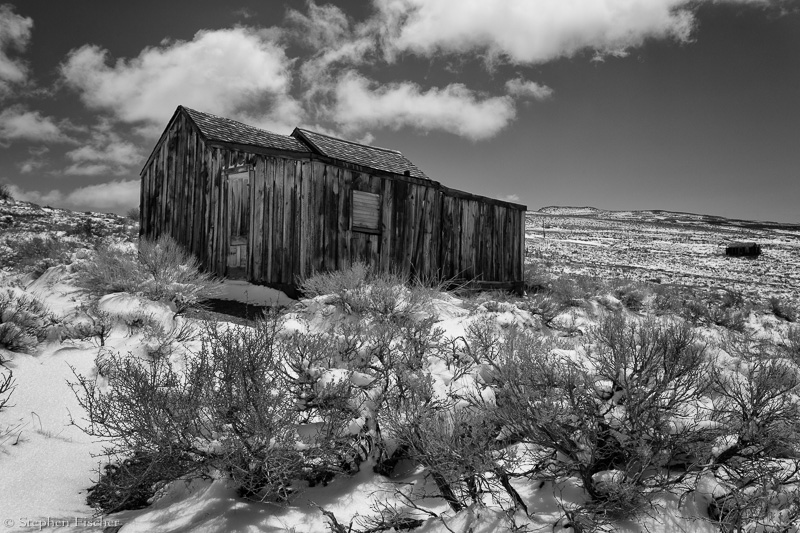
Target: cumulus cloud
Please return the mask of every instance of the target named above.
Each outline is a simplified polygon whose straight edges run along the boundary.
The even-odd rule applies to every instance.
[[[510,194],[503,196],[499,197],[500,200],[506,201],[514,203],[519,203],[520,199],[519,195],[515,194]]]
[[[529,80],[525,80],[521,78],[516,78],[507,81],[505,85],[508,94],[519,97],[533,98],[537,100],[545,100],[549,98],[553,95],[554,91],[549,87]]]
[[[375,28],[371,21],[365,23],[355,24],[340,7],[332,5],[317,6],[312,0],[307,3],[307,14],[291,9],[287,14],[286,20],[288,29],[287,35],[313,52],[299,64],[300,79],[305,83],[304,101],[308,109],[317,110],[320,101],[329,99],[338,77],[337,70],[348,70],[371,61],[376,61],[382,59],[377,52]]]
[[[640,46],[647,38],[669,38],[681,41],[689,39],[696,21],[685,0],[539,0],[497,0],[490,2],[483,0],[375,0],[379,15],[386,29],[384,41],[388,58],[405,51],[429,57],[438,53],[456,53],[481,52],[519,64],[535,64],[573,55],[585,49],[619,54],[631,47]]]
[[[30,39],[33,22],[31,18],[15,14],[11,5],[3,4],[0,8],[0,98],[8,96],[12,90],[12,86],[25,83],[29,75],[28,67],[22,60],[13,58],[8,54],[12,51],[24,51]]]
[[[63,131],[68,127],[65,122],[57,123],[52,117],[44,116],[38,111],[32,111],[19,104],[5,109],[0,114],[0,145],[8,146],[10,141],[23,140],[41,142],[73,142],[72,138]]]
[[[21,173],[24,174],[31,173],[46,166],[48,162],[44,156],[51,150],[46,146],[39,146],[37,147],[32,147],[28,148],[28,152],[31,157],[24,161],[18,164]]]
[[[335,90],[336,99],[331,118],[347,131],[353,131],[360,128],[385,127],[396,129],[404,127],[412,127],[422,131],[441,129],[474,140],[486,139],[495,135],[514,119],[516,113],[513,100],[509,96],[485,97],[459,84],[451,84],[442,89],[434,88],[424,91],[416,84],[407,82],[379,85],[352,71],[341,77]]]
[[[159,46],[146,48],[135,58],[118,60],[111,65],[108,52],[96,45],[85,45],[71,52],[59,68],[66,84],[76,90],[87,107],[111,112],[117,120],[148,126],[164,126],[177,106],[181,104],[220,115],[235,118],[247,118],[258,125],[279,131],[285,130],[298,121],[302,111],[296,100],[290,96],[292,63],[277,43],[275,31],[239,27],[231,29],[198,31],[192,41],[164,41]]]
[[[109,174],[120,175],[128,173],[131,166],[142,163],[140,151],[138,147],[129,142],[120,140],[113,140],[104,144],[90,145],[85,145],[65,153],[66,157],[74,163],[65,168],[64,173],[68,175],[92,175]]]
[[[83,175],[92,176],[104,174],[122,175],[130,172],[130,167],[143,164],[143,160],[140,148],[136,145],[122,138],[108,121],[102,121],[92,128],[90,137],[86,143],[79,147],[69,151],[64,156],[73,163],[64,170],[64,174],[71,175]]]
[[[66,208],[81,211],[117,212],[121,214],[138,205],[140,184],[138,180],[122,180],[82,187],[66,193],[56,189],[44,192],[34,191],[25,191],[16,185],[9,185],[9,189],[15,199],[23,201],[28,201],[43,205]]]

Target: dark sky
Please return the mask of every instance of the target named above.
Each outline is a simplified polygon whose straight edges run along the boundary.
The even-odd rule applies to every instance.
[[[301,1],[187,1],[118,3],[99,0],[23,0],[0,7],[0,181],[9,184],[17,197],[71,208],[124,212],[138,203],[138,172],[175,107],[180,104],[288,134],[295,125],[400,150],[430,176],[446,185],[539,208],[548,205],[588,205],[609,209],[661,209],[800,223],[800,1],[583,0],[569,3],[558,0],[410,0],[311,4]]]

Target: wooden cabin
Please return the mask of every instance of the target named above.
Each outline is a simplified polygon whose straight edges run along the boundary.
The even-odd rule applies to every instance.
[[[726,256],[743,257],[758,257],[761,253],[760,245],[754,242],[731,242],[726,245]]]
[[[525,206],[454,190],[431,179],[398,151],[360,144],[298,128],[289,136],[276,134],[231,120],[179,106],[141,171],[140,223],[142,237],[155,238],[166,233],[197,256],[206,270],[217,275],[292,290],[299,280],[316,272],[344,269],[358,260],[380,269],[394,269],[409,277],[472,281],[511,288],[520,286],[523,276]]]

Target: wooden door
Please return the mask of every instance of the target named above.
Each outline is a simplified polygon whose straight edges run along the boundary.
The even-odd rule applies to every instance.
[[[227,175],[228,199],[227,211],[230,231],[230,247],[227,264],[228,270],[228,277],[234,279],[247,279],[248,251],[248,238],[251,230],[250,187],[250,174],[249,169]]]

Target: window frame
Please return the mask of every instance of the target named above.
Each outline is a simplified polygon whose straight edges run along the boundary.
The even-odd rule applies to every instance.
[[[382,203],[380,194],[368,191],[356,190],[351,190],[351,230],[357,232],[377,235],[381,234],[382,220]],[[376,212],[375,221],[375,227],[359,224],[356,221],[355,208],[356,200],[356,196],[360,196],[364,199],[368,198],[375,203]]]

